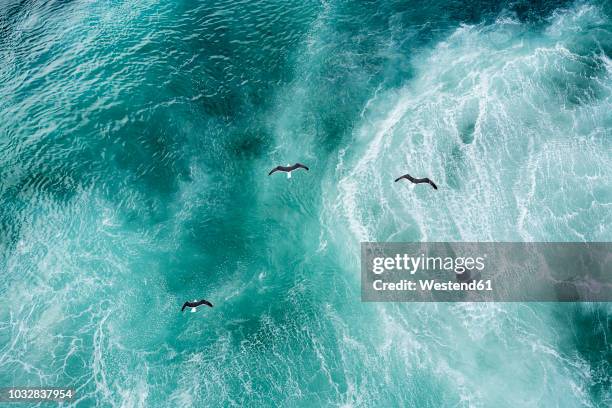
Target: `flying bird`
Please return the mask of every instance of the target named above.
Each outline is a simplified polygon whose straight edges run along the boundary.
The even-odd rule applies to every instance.
[[[406,179],[415,184],[426,183],[430,184],[433,188],[437,190],[438,189],[436,185],[433,181],[428,178],[415,178],[408,174],[406,174],[394,180],[396,182],[402,179]]]
[[[278,166],[273,169],[269,172],[269,176],[278,171],[286,172],[287,174],[287,178],[291,178],[291,172],[297,169],[303,168],[307,171],[310,169],[306,166],[302,164],[298,163],[297,163],[293,165],[282,166]]]
[[[196,308],[201,305],[203,304],[208,306],[212,308],[213,304],[210,302],[204,299],[202,299],[202,300],[190,302],[188,301],[183,304],[181,311],[182,312],[188,307],[192,308],[191,313],[196,312]]]

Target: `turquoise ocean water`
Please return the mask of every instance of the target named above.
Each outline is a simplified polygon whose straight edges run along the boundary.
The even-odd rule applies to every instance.
[[[0,0],[0,386],[74,386],[77,407],[253,407],[257,406],[418,407],[603,407],[612,404],[611,304],[364,304],[359,299],[359,242],[368,241],[612,241],[612,4],[608,1],[470,1],[148,0],[136,1]],[[440,190],[393,185],[393,178],[407,171],[432,177]],[[297,161],[310,165],[310,172],[266,177],[271,167]],[[216,308],[181,315],[183,301],[203,297],[210,299]]]

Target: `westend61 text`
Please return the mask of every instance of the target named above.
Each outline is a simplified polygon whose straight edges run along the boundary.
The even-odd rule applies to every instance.
[[[385,282],[381,280],[373,280],[373,289],[376,291],[438,291],[493,291],[491,280],[476,280],[469,282],[457,282],[449,281],[441,282],[429,279],[431,280],[419,280],[415,281],[409,280],[403,280],[396,282]]]

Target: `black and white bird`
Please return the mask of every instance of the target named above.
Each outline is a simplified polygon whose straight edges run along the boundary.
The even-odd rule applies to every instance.
[[[212,308],[213,304],[210,302],[204,299],[200,300],[195,300],[192,302],[186,301],[183,305],[181,311],[182,312],[188,307],[192,308],[191,311],[193,313],[197,311],[197,307],[204,304]]]
[[[430,184],[433,188],[437,190],[438,189],[436,185],[433,181],[428,178],[415,178],[408,174],[406,174],[399,177],[394,181],[396,182],[402,179],[406,179],[415,184],[426,183]]]
[[[291,178],[291,172],[295,170],[300,168],[305,169],[307,172],[309,169],[308,167],[300,163],[297,163],[293,165],[282,166],[278,166],[271,170],[268,175],[270,176],[274,173],[279,171],[288,173],[287,174],[287,178]]]

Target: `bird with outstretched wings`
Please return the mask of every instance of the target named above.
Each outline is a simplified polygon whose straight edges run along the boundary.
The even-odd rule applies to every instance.
[[[395,183],[402,179],[406,179],[415,184],[426,183],[430,185],[435,189],[437,190],[438,188],[434,182],[428,178],[415,178],[408,174],[405,174],[395,179]]]
[[[271,170],[268,175],[271,175],[276,172],[280,171],[289,173],[297,169],[306,169],[304,170],[309,171],[308,167],[300,163],[296,163],[296,164],[289,166],[278,166]]]
[[[212,308],[213,304],[210,302],[204,299],[201,300],[192,302],[186,301],[183,305],[181,311],[182,312],[188,307],[195,308],[201,305],[206,305]]]

